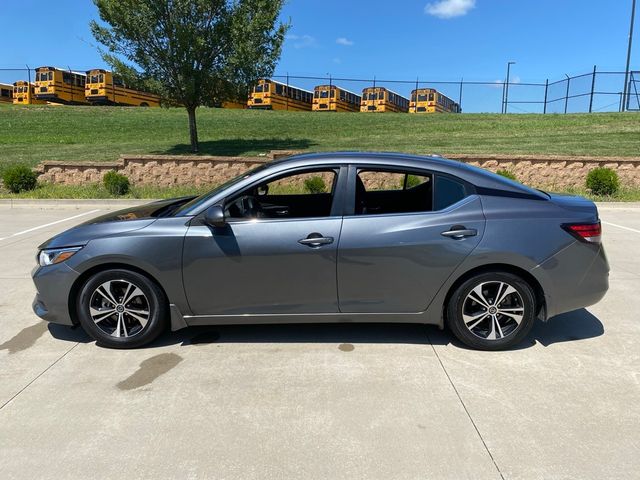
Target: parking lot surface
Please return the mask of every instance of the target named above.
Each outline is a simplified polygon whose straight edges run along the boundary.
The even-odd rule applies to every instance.
[[[413,325],[308,325],[208,327],[187,329],[164,336],[148,348],[120,352],[96,347],[81,330],[42,323],[30,310],[35,289],[30,278],[37,246],[52,235],[105,211],[105,205],[38,206],[37,202],[29,206],[0,206],[0,479],[67,478],[356,479],[602,479],[640,478],[640,221],[640,205],[599,205],[604,231],[603,240],[611,263],[610,290],[600,304],[537,324],[521,348],[506,352],[482,352],[466,349],[437,327]]]

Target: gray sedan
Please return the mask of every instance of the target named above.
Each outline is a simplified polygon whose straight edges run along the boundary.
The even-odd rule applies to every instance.
[[[174,330],[195,325],[258,323],[339,322],[408,322],[447,326],[459,340],[474,348],[496,350],[514,346],[526,336],[537,317],[545,321],[555,315],[597,303],[607,291],[609,268],[601,241],[601,228],[595,204],[583,198],[545,193],[466,164],[440,158],[378,153],[322,153],[297,156],[269,163],[239,176],[201,196],[160,201],[99,217],[53,237],[41,246],[33,276],[38,292],[33,304],[34,312],[45,320],[70,326],[80,324],[100,345],[119,348],[138,347],[154,340],[167,326]]]

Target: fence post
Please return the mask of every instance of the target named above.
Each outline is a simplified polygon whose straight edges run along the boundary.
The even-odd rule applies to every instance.
[[[72,106],[74,102],[73,91],[73,76],[71,72],[72,72],[70,66],[68,66],[68,69],[70,77],[70,83],[71,101]],[[64,84],[64,81],[63,82]]]
[[[288,107],[290,91],[289,86],[289,74],[287,71],[286,76],[286,109],[288,112]]]
[[[595,84],[596,76],[596,65],[594,65],[592,80],[591,87],[590,98],[589,109],[589,113],[592,113],[592,109],[593,103]]]
[[[624,94],[623,92],[619,92],[620,99],[619,102],[619,112],[622,112],[623,100]]]
[[[569,93],[570,83],[571,77],[565,74],[565,75],[567,78],[567,86],[566,90],[565,99],[564,114],[568,113],[567,112],[568,105]]]
[[[31,86],[31,76],[30,67],[28,65],[24,65],[27,67],[28,81],[29,85],[28,87],[30,92]]]
[[[544,101],[543,114],[546,114],[547,108],[548,91],[548,87],[549,83],[548,79],[546,79],[545,86]]]
[[[458,101],[459,111],[463,110],[461,109],[463,90],[463,86],[464,80],[462,77],[460,82],[459,97],[459,103]]]

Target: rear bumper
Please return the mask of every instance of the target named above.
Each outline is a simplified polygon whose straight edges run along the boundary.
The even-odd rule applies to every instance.
[[[600,301],[605,295],[609,287],[609,266],[603,244],[588,244],[577,241],[541,264],[532,271],[541,281],[545,296],[548,318],[567,312],[590,306]]]
[[[49,322],[67,325],[73,325],[74,323],[70,314],[69,307],[69,297],[71,289],[79,274],[64,263],[43,267],[36,267],[32,272],[32,278],[36,287],[37,292],[32,304],[33,312],[44,320]]]

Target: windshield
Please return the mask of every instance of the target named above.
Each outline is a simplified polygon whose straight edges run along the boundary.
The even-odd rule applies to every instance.
[[[229,180],[226,182],[214,188],[210,191],[202,195],[197,197],[183,205],[175,211],[174,216],[190,215],[188,212],[198,208],[203,205],[216,195],[225,189],[243,180],[252,176],[267,167],[267,164],[257,167]]]

